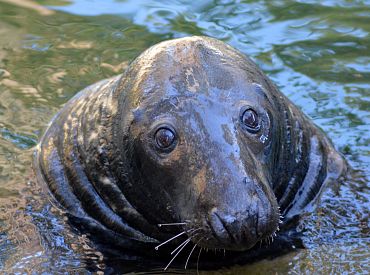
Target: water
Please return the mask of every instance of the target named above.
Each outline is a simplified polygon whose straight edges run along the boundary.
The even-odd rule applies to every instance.
[[[369,188],[370,168],[370,1],[200,1],[152,1],[42,0],[36,1],[0,0],[0,270],[11,273],[18,272],[85,273],[107,269],[103,256],[90,247],[88,239],[75,233],[49,204],[36,183],[32,168],[32,149],[50,120],[60,107],[78,91],[89,84],[121,72],[134,57],[151,45],[162,40],[189,35],[208,35],[225,41],[252,57],[281,90],[325,131],[339,150],[343,153],[354,170],[335,196],[331,190],[324,195],[322,204],[315,213],[306,216],[301,227],[307,249],[295,251],[272,260],[268,259],[246,266],[229,268],[214,273],[244,274],[309,273],[370,273],[370,193]]]

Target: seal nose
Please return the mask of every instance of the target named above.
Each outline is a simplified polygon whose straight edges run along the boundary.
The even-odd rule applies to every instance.
[[[211,213],[210,218],[210,226],[214,237],[224,248],[234,250],[245,250],[250,248],[254,246],[255,244],[263,234],[259,233],[258,226],[258,213],[251,215],[241,213],[229,214],[220,212],[216,210]]]
[[[276,201],[271,199],[270,192],[259,187],[258,183],[254,182],[243,177],[238,192],[228,193],[224,192],[225,203],[212,208],[208,213],[208,225],[214,240],[220,247],[232,250],[245,250],[251,248],[260,240],[269,236],[275,232],[278,226],[279,218],[277,205]]]

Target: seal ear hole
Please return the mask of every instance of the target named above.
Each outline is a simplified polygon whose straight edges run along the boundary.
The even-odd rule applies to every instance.
[[[249,106],[246,106],[242,108],[240,112],[240,122],[243,128],[244,128],[249,132],[253,133],[257,133],[260,130],[261,126],[260,119],[258,114],[254,109]]]

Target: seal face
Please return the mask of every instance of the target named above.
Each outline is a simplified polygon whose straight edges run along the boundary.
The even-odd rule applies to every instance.
[[[36,161],[39,176],[45,181],[54,198],[71,215],[93,230],[103,232],[105,236],[115,236],[114,241],[125,247],[139,250],[145,247],[152,247],[181,235],[187,235],[187,243],[192,242],[201,247],[242,251],[251,248],[259,241],[276,233],[280,222],[284,225],[288,220],[304,211],[318,196],[325,185],[341,176],[345,169],[345,162],[318,128],[305,117],[246,56],[220,41],[204,37],[189,37],[162,42],[148,49],[132,62],[124,74],[92,85],[79,93],[58,113],[45,133],[38,147]],[[158,226],[158,224],[171,224],[175,226]]]

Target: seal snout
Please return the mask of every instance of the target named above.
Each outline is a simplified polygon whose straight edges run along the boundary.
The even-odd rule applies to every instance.
[[[266,214],[262,211],[258,211],[254,213],[249,213],[246,211],[243,213],[232,213],[234,214],[227,213],[213,209],[209,215],[208,224],[210,232],[212,236],[210,240],[205,246],[211,246],[215,248],[222,248],[232,250],[241,251],[249,249],[255,245],[259,241],[275,232],[278,223],[272,222],[261,216]]]
[[[271,236],[277,231],[280,217],[278,206],[276,200],[270,195],[271,191],[268,185],[263,187],[263,183],[244,179],[240,184],[232,184],[233,189],[225,188],[220,189],[218,204],[209,207],[203,206],[203,210],[207,209],[202,219],[203,223],[202,230],[207,237],[199,244],[204,247],[225,249],[237,251],[243,251],[251,248],[260,241]],[[215,189],[208,194],[215,196]],[[234,192],[237,186],[238,188],[237,192]]]

